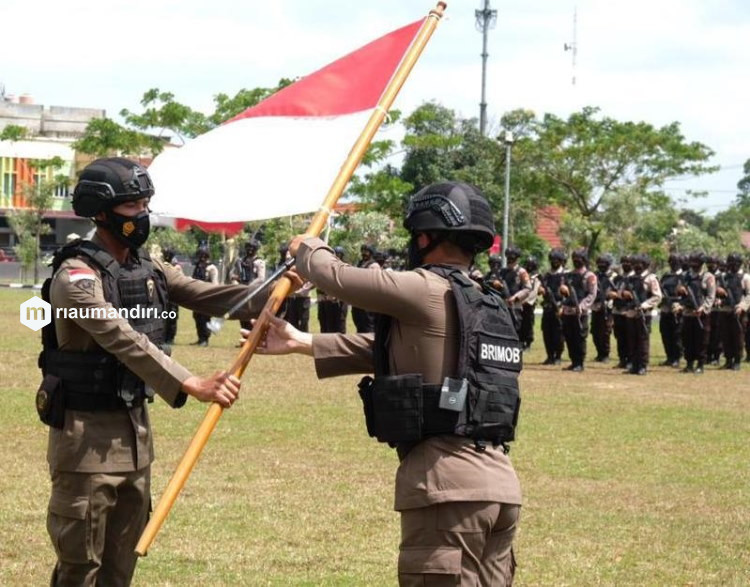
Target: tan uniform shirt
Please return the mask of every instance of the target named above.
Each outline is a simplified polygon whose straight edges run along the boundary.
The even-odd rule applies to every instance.
[[[449,282],[426,270],[398,272],[373,271],[348,265],[337,259],[332,251],[320,239],[306,239],[297,252],[297,267],[300,274],[334,296],[356,306],[393,317],[388,348],[390,368],[392,374],[422,373],[425,383],[434,384],[455,373],[459,344],[459,324]],[[508,456],[489,445],[483,454],[476,451],[472,440],[451,435],[444,435],[424,440],[411,450],[400,464],[396,475],[395,510],[402,510],[423,507],[437,503],[457,501],[490,501],[514,504],[521,504],[520,485]],[[373,369],[372,354],[374,334],[322,334],[313,336],[313,349],[317,374],[320,378],[357,373],[371,373]]]
[[[76,317],[57,317],[57,309],[73,309],[112,308],[111,304],[105,301],[99,272],[82,258],[70,258],[63,262],[53,278],[50,293],[51,302],[56,316],[54,322],[60,351],[99,352],[103,350],[114,355],[172,406],[182,405],[187,397],[181,390],[181,383],[191,375],[190,371],[162,352],[143,334],[136,332],[125,318]],[[52,470],[74,472],[129,472],[149,466],[154,457],[148,412],[145,404],[128,410],[112,411],[86,411],[66,410],[63,429],[50,428],[47,457]],[[154,260],[154,265],[165,273],[170,301],[205,314],[220,316],[247,294],[247,286],[214,285],[187,277],[170,265]],[[233,318],[251,319],[262,309],[262,301],[255,297],[251,306],[238,312]],[[92,242],[102,245],[95,237]],[[80,278],[88,273],[90,277]]]
[[[596,275],[585,267],[578,269],[573,269],[571,273],[575,272],[583,275],[584,285],[586,294],[583,298],[578,300],[578,306],[574,306],[562,305],[562,314],[567,315],[573,315],[578,314],[587,315],[590,311],[596,299],[598,285]]]
[[[639,308],[634,308],[628,309],[623,313],[626,317],[633,318],[638,316],[639,310],[644,312],[649,313],[660,305],[662,298],[662,292],[657,275],[646,270],[639,276],[642,278],[644,291],[649,297],[640,303]]]
[[[508,302],[515,305],[519,305],[527,299],[531,293],[532,282],[529,275],[525,268],[521,267],[517,267],[517,276],[520,287],[519,291],[518,291],[509,298]]]
[[[704,295],[703,301],[699,309],[706,315],[711,313],[714,303],[716,295],[716,281],[715,276],[711,273],[706,271],[701,274],[701,289]],[[697,316],[698,314],[697,309],[685,308],[682,315],[689,316]],[[694,275],[691,269],[687,274]]]

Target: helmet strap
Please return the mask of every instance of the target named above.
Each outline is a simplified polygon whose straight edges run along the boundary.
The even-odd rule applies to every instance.
[[[413,269],[423,265],[425,257],[439,245],[446,240],[445,235],[438,233],[435,236],[425,232],[421,233],[412,232],[408,247],[408,263],[409,269]],[[418,248],[417,242],[418,234],[426,234],[430,241],[426,247]]]

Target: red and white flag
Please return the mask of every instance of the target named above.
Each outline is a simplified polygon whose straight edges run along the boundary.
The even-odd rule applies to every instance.
[[[195,222],[209,229],[233,228],[223,223],[239,223],[315,211],[319,206],[422,24],[421,20],[390,33],[303,78],[179,149],[171,149],[158,156],[149,168],[155,186],[155,196],[152,201],[156,223],[183,228]]]

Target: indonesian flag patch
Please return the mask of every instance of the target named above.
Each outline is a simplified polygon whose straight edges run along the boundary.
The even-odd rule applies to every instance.
[[[96,281],[96,274],[93,270],[84,268],[77,268],[75,269],[71,269],[68,271],[69,279],[70,283],[74,283],[83,280]]]

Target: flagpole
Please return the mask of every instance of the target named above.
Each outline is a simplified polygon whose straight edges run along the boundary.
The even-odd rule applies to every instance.
[[[336,203],[342,194],[403,85],[437,26],[447,6],[445,2],[440,1],[430,12],[381,97],[361,134],[353,146],[319,209],[305,232],[309,237],[318,236],[326,225]],[[222,406],[217,403],[212,403],[177,467],[138,542],[135,549],[136,554],[144,556],[169,513],[223,412]],[[269,323],[268,314],[275,315],[290,291],[292,281],[283,276],[274,288],[258,320],[228,372],[241,378],[258,345],[266,333]]]

